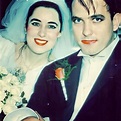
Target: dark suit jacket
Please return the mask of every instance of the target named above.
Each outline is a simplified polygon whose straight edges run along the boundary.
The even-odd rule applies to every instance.
[[[55,62],[47,66],[42,72],[35,87],[35,91],[31,98],[29,104],[28,102],[28,107],[30,107],[35,110],[39,112],[43,117],[48,116],[50,117],[51,121],[69,121],[70,118],[73,112],[74,108],[75,99],[77,91],[79,79],[81,65],[82,63],[82,57],[77,57],[77,52],[65,58]],[[82,108],[78,114],[75,120],[76,121],[121,121],[121,42],[119,42],[109,59],[104,67],[92,89],[87,99]],[[65,81],[66,88],[67,90],[68,99],[66,102],[65,100],[61,85],[59,80],[55,79],[55,66],[59,61],[63,61],[64,59],[68,60],[72,67],[76,65],[76,67],[71,73],[68,80]]]

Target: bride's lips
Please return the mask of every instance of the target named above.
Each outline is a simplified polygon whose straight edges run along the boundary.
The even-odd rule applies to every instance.
[[[35,43],[40,46],[46,45],[45,44],[49,41],[41,39],[37,38],[34,38]]]
[[[96,40],[82,40],[82,43],[85,44],[92,44],[98,41]]]

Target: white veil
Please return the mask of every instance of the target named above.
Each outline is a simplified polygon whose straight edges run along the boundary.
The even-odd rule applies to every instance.
[[[32,4],[38,1],[43,1],[41,0],[13,0],[10,4],[6,10],[6,13],[3,19],[2,20],[2,25],[6,27],[6,29],[2,29],[0,32],[2,36],[16,43],[23,42],[25,41],[25,35],[24,30],[26,19],[26,15],[27,17],[28,10]],[[73,51],[73,45],[76,45],[74,40],[73,37],[71,29],[71,25],[70,14],[68,7],[66,5],[64,0],[42,0],[45,1],[50,1],[55,3],[58,4],[62,14],[63,20],[62,34],[60,38],[59,37],[56,45],[52,52],[56,58],[60,58],[69,54],[75,51],[74,49]]]

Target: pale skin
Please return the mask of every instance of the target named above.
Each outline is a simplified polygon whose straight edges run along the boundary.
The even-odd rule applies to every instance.
[[[37,113],[39,112],[35,111],[36,113],[39,117],[39,119],[35,117],[31,116],[32,117],[28,117],[22,120],[23,121],[46,121]]]
[[[120,12],[119,17],[120,21],[119,19],[120,22],[120,27],[121,25],[121,13]]]
[[[21,120],[24,121],[45,121],[40,117],[39,119],[32,117],[28,117],[28,118]]]
[[[58,14],[55,9],[43,7],[39,7],[35,9],[32,15],[29,19],[27,31],[27,39],[28,45],[31,51],[35,54],[40,54],[38,55],[45,53],[51,49],[55,44],[57,39],[60,35],[60,24],[58,16]],[[35,40],[36,38],[36,42]]]
[[[90,13],[88,15],[88,13],[84,7],[80,4],[78,0],[74,0],[72,4],[72,19],[73,29],[76,40],[78,43],[80,47],[83,52],[84,53],[88,55],[94,56],[101,52],[104,49],[114,40],[114,31],[116,31],[118,29],[119,25],[119,21],[118,12],[114,17],[112,21],[110,15],[110,14],[106,7],[106,2],[105,4],[104,0],[94,0],[94,5],[96,9],[96,10],[95,14],[94,11],[91,5],[88,1],[89,0],[85,0],[89,7],[89,9]]]
[[[56,10],[52,8],[40,7],[39,7],[35,9],[32,15],[29,19],[28,26],[26,29],[26,33],[27,45],[22,51],[22,53],[20,56],[19,50],[23,44],[20,44],[16,46],[16,55],[17,65],[19,65],[25,72],[28,71],[27,67],[29,67],[29,70],[45,64],[49,62],[48,57],[50,51],[54,46],[58,37],[60,37],[61,34],[60,29],[60,23],[58,14]]]

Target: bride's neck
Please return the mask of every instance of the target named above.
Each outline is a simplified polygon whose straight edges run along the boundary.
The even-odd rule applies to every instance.
[[[17,60],[18,67],[19,65],[21,69],[22,67],[24,71],[32,70],[32,69],[43,66],[49,62],[49,57],[48,59],[49,53],[50,52],[46,52],[41,54],[37,54],[33,52],[29,49],[27,45],[23,46],[23,48],[18,49],[19,56]]]
[[[27,45],[24,49],[23,47],[22,55],[24,59],[25,59],[28,64],[32,64],[32,63],[36,65],[36,64],[40,65],[44,63],[47,63],[49,60],[49,52],[47,52],[39,54],[36,53],[31,51]]]

